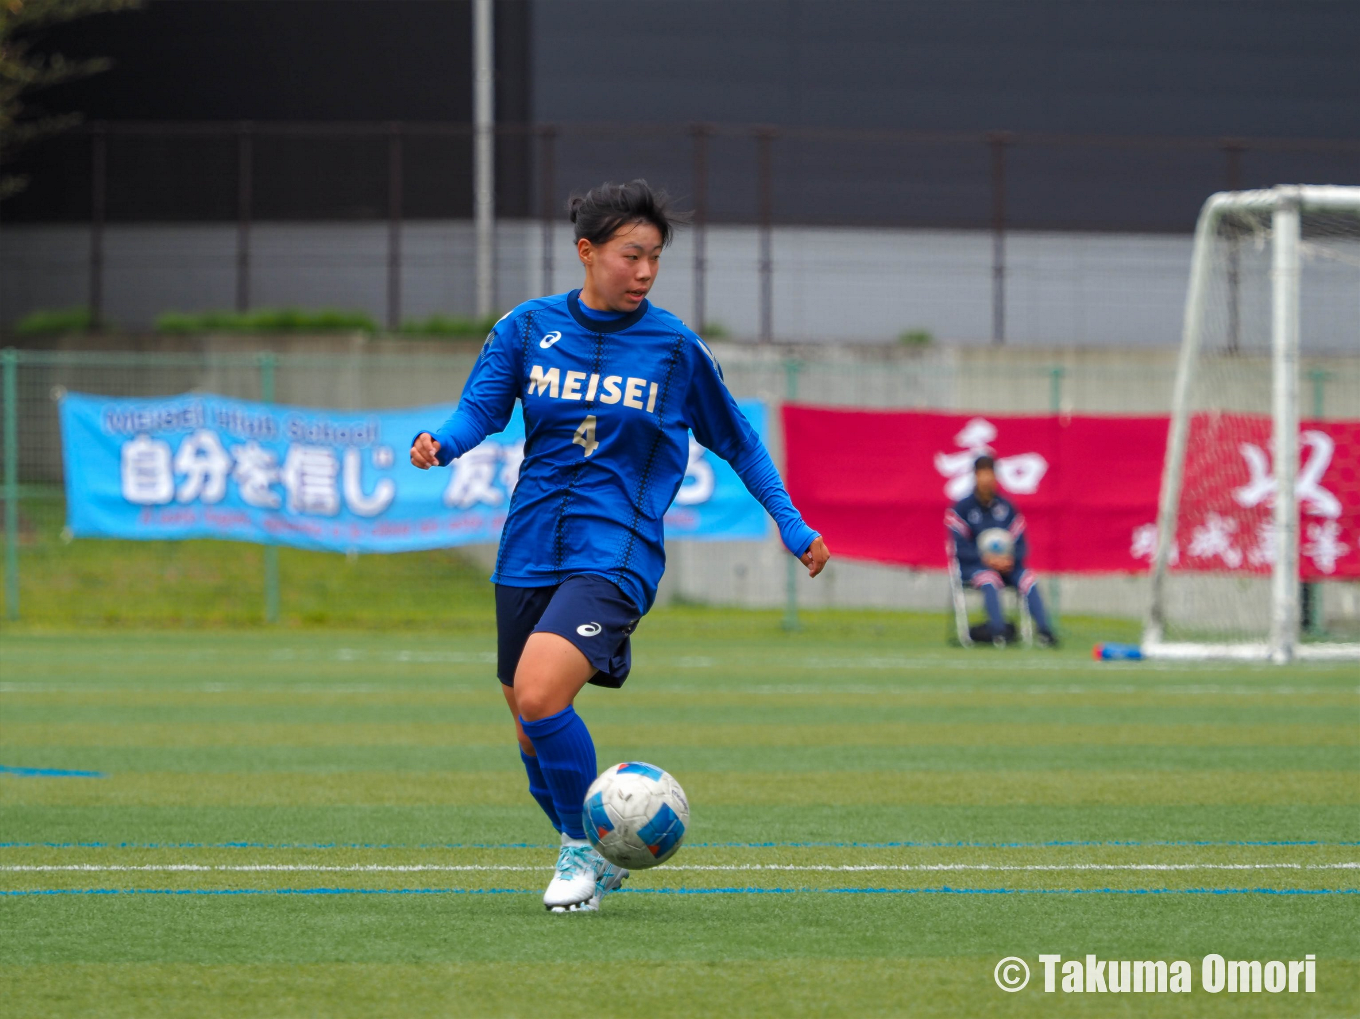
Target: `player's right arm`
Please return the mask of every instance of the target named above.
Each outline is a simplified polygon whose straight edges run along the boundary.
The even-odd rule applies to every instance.
[[[946,511],[945,522],[948,534],[953,543],[956,558],[961,568],[975,567],[981,564],[981,559],[974,534],[971,528],[961,514],[957,505]]]
[[[520,386],[519,359],[512,328],[507,317],[498,323],[489,335],[465,385],[455,412],[436,431],[419,433],[413,440],[410,456],[412,465],[424,470],[437,465],[445,466],[479,444],[486,437],[502,430],[509,421]]]

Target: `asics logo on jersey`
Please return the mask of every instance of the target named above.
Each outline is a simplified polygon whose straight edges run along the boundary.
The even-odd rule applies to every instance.
[[[577,627],[577,634],[587,637],[592,637],[597,635],[602,632],[602,626],[594,622],[582,624]]]
[[[540,342],[540,348],[547,349],[551,347],[561,339],[562,335],[560,331],[553,331],[544,335]]]
[[[723,373],[721,367],[716,358],[706,344],[700,339],[695,339],[701,349],[708,358],[712,364],[719,377],[723,379]]]

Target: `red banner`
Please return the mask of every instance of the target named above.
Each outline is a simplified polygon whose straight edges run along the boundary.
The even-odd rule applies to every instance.
[[[995,457],[999,487],[1028,517],[1029,566],[1055,572],[1137,572],[1147,569],[1155,544],[1155,522],[1168,417],[1014,416],[844,410],[785,404],[783,411],[788,487],[796,505],[838,556],[934,568],[946,565],[943,510],[972,490],[972,461],[984,452]],[[1177,569],[1268,572],[1271,560],[1269,418],[1220,415],[1193,419],[1175,557]],[[1299,478],[1301,568],[1307,578],[1360,577],[1360,422],[1304,423]]]

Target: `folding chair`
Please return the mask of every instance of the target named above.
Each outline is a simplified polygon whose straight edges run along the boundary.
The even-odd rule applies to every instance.
[[[967,590],[962,580],[961,571],[952,541],[947,541],[948,570],[952,603],[958,640],[961,646],[965,648],[971,647],[975,642],[971,639],[968,609],[965,594]],[[1008,589],[1014,592],[1022,642],[1028,647],[1033,647],[1033,625],[1025,599],[1016,588],[1003,587],[1002,596],[1003,614],[1005,609],[1005,593]]]

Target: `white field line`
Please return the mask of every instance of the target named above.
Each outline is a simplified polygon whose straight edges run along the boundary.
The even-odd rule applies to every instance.
[[[760,871],[795,872],[940,872],[956,871],[1033,872],[1129,871],[1149,872],[1288,870],[1300,871],[1360,869],[1360,861],[1317,864],[1283,863],[1085,864],[1019,865],[958,863],[903,865],[697,865],[673,864],[666,867],[667,871],[735,872]],[[430,864],[394,865],[362,864],[346,865],[274,864],[216,865],[188,864],[114,865],[92,864],[64,865],[3,865],[0,871],[13,873],[56,872],[102,873],[108,872],[296,872],[395,873],[432,872],[542,872],[553,870],[552,866],[508,865],[452,865]]]

